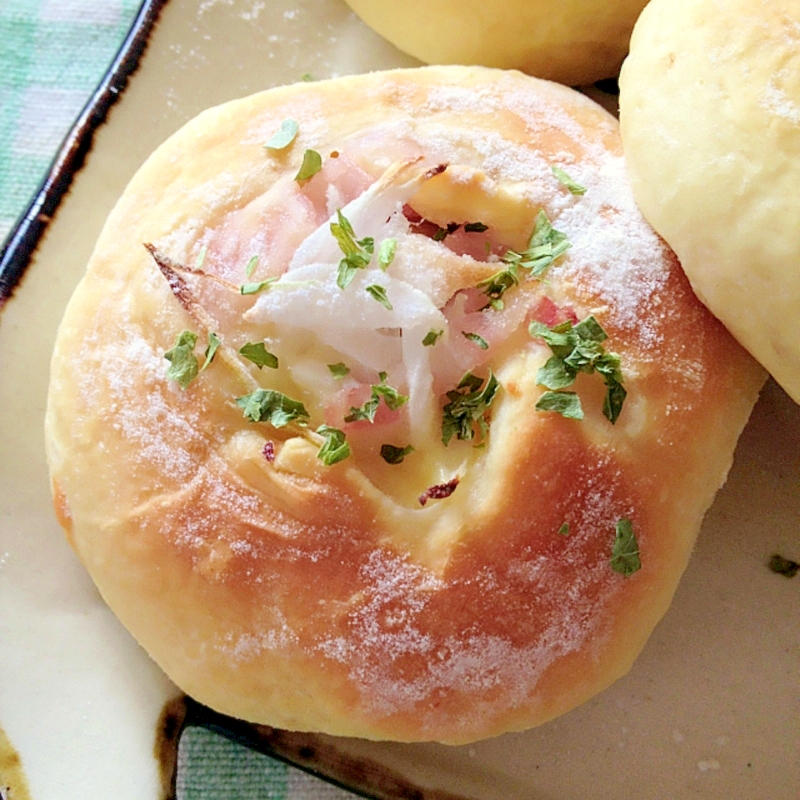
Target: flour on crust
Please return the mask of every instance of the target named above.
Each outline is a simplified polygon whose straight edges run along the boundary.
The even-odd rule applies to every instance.
[[[615,120],[572,90],[520,75],[478,68],[446,67],[379,73],[280,88],[208,110],[161,146],[134,177],[107,223],[67,312],[55,348],[46,425],[49,460],[59,519],[108,604],[176,684],[206,704],[235,716],[276,726],[380,739],[465,742],[541,723],[579,704],[626,672],[669,604],[703,517],[732,460],[733,449],[763,381],[762,372],[693,295],[672,253],[641,218],[628,189]],[[603,413],[606,388],[600,374],[579,373],[572,387],[584,411],[582,421],[535,408],[545,390],[536,377],[554,353],[531,323],[561,330],[593,315],[607,335],[606,352],[618,355],[627,397],[615,425]],[[528,249],[543,213],[556,232],[547,241],[570,243],[539,273],[520,266],[517,283],[491,296],[492,277]],[[209,331],[222,341],[213,361],[183,388],[168,378],[165,356],[184,330],[198,336],[193,355],[202,366]],[[282,425],[248,419],[246,396],[279,396],[301,403],[305,413]],[[447,404],[496,380],[495,394],[449,438],[442,433]],[[615,537],[623,520],[633,527],[641,568],[627,575],[611,567]],[[323,425],[343,431],[350,453],[329,466],[319,457],[326,438]],[[298,121],[298,137],[281,152],[263,146],[286,118]],[[357,260],[371,237],[374,252],[341,288],[345,249]],[[294,180],[306,150],[322,155],[322,169],[307,181]],[[258,366],[238,353],[256,342],[277,359],[277,367]],[[330,226],[350,223],[360,250],[339,244]],[[385,444],[414,449],[394,464],[380,454]],[[557,165],[586,191],[575,195],[552,171]],[[384,241],[397,246],[385,270],[376,259]],[[366,288],[381,284],[391,309]],[[265,284],[254,294],[239,293],[245,282]]]

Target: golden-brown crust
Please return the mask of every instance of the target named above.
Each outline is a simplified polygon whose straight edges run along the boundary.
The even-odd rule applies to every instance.
[[[578,704],[625,673],[670,601],[706,509],[727,472],[735,445],[764,375],[694,298],[673,256],[641,220],[628,194],[614,120],[577,93],[519,75],[472,68],[426,68],[282,88],[206,112],[158,150],[134,179],[110,219],[62,324],[54,357],[47,418],[48,452],[52,475],[72,513],[75,547],[110,606],[181,688],[219,710],[270,725],[374,738],[463,742],[540,723]],[[279,247],[257,236],[275,228],[295,249],[309,232],[309,220],[288,224],[292,201],[268,200],[273,186],[294,175],[304,148],[337,153],[371,182],[402,158],[451,165],[414,195],[415,210],[442,225],[456,216],[484,221],[510,247],[523,248],[539,207],[570,236],[574,246],[542,282],[526,281],[508,296],[505,314],[543,302],[598,316],[622,362],[629,399],[615,427],[599,413],[604,389],[598,376],[580,375],[576,383],[587,417],[581,422],[535,411],[537,370],[550,353],[527,334],[526,318],[487,351],[501,385],[486,446],[476,451],[470,442],[418,442],[419,457],[389,468],[369,453],[372,431],[353,431],[354,456],[329,468],[320,462],[314,437],[247,421],[233,401],[257,384],[296,387],[281,370],[238,372],[217,361],[184,391],[166,380],[164,354],[180,331],[194,325],[141,244],[149,241],[178,262],[194,264],[202,241],[210,245],[203,268],[236,283],[250,249],[264,248],[272,270]],[[256,302],[187,275],[227,342],[256,335],[259,324],[241,315]],[[616,524],[630,518],[638,538],[642,569],[627,579],[609,567]],[[285,154],[265,155],[261,144],[287,116],[300,122],[300,137]],[[415,498],[441,474],[461,480],[452,496],[421,506]],[[586,196],[571,196],[549,173],[556,161],[586,181]],[[297,357],[304,328],[269,339]],[[324,406],[305,394],[315,428]],[[261,455],[268,439],[276,449],[274,462]],[[396,429],[413,437],[413,425],[401,421]],[[315,192],[312,179],[293,199]]]

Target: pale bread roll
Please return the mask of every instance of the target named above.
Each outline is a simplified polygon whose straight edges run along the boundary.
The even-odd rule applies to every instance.
[[[763,372],[695,299],[674,257],[642,219],[628,190],[615,119],[584,97],[559,85],[483,68],[442,67],[379,73],[275,89],[204,112],[159,148],[134,178],[109,219],[60,329],[54,356],[45,430],[56,510],[70,540],[112,609],[178,685],[205,704],[238,717],[282,727],[372,738],[465,742],[539,724],[579,704],[626,672],[670,602],[703,516],[731,463],[734,446],[762,384]],[[532,320],[549,326],[591,314],[608,334],[607,352],[618,353],[627,398],[615,425],[602,414],[605,385],[599,374],[580,374],[573,386],[586,415],[581,421],[534,408],[544,391],[536,380],[552,349],[527,331]],[[525,268],[492,309],[480,281],[502,269],[510,247],[522,252],[542,210],[571,245],[534,279]],[[492,373],[500,383],[490,406],[467,425],[476,438],[443,440],[444,405],[468,368],[487,386]],[[310,416],[307,428],[248,421],[236,401],[260,385],[302,402]],[[167,353],[183,329],[200,334],[194,353],[202,364],[208,326],[223,340],[214,361],[184,389],[166,377]],[[357,236],[374,236],[375,256],[344,290],[336,284],[343,254],[330,230],[340,208]],[[374,421],[344,422],[349,409],[370,401],[370,386],[392,386],[409,400],[392,408],[382,393]],[[329,467],[319,459],[321,422],[344,430],[352,454]],[[287,118],[297,121],[300,133],[286,149],[269,151],[262,145]],[[280,364],[259,369],[236,352],[253,341],[263,343]],[[307,149],[323,155],[323,169],[305,183],[293,180]],[[612,562],[617,529],[628,520],[636,538],[627,557]],[[416,448],[393,466],[378,455],[385,443]],[[555,164],[587,190],[575,195],[552,173]],[[388,239],[396,240],[395,257],[384,271],[376,259]],[[279,277],[257,294],[241,296],[237,286]],[[374,285],[384,285],[391,311],[367,292]],[[450,223],[463,225],[442,240],[434,232]],[[327,365],[341,363],[351,371],[337,379]],[[250,276],[245,268],[254,253],[261,257]],[[161,268],[142,243],[153,243]]]
[[[620,79],[620,115],[623,140],[635,197],[647,219],[675,250],[698,296],[796,401],[800,401],[800,208],[797,187],[800,182],[800,0],[653,0],[639,19]]]
[[[401,50],[427,63],[440,64],[477,64],[491,67],[520,69],[532,75],[572,85],[587,85],[604,78],[615,77],[626,54],[632,28],[647,0],[560,0],[556,3],[545,0],[507,0],[501,3],[482,0],[347,0],[348,5],[373,29]]]

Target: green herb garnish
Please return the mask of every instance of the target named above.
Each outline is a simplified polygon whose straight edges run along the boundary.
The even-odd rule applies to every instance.
[[[350,422],[366,420],[372,424],[382,397],[388,409],[395,411],[408,401],[408,396],[401,395],[398,391],[386,383],[387,373],[381,372],[379,376],[380,383],[371,387],[371,398],[360,407],[350,407],[350,413],[344,418],[344,422]]]
[[[390,465],[396,465],[402,463],[405,457],[414,451],[415,448],[411,445],[404,447],[398,447],[388,444],[384,444],[381,446],[380,453],[381,457]]]
[[[373,423],[381,398],[373,393],[369,400],[359,407],[350,407],[350,413],[344,417],[344,422],[367,421]]]
[[[259,259],[259,255],[253,255],[249,260],[245,268],[246,277],[250,278],[254,272],[257,266]]]
[[[627,393],[622,384],[623,378],[620,367],[620,357],[615,353],[607,352],[601,343],[607,339],[607,335],[594,316],[591,315],[575,325],[568,321],[551,328],[537,321],[530,322],[529,331],[532,336],[543,339],[549,346],[554,355],[537,371],[537,384],[553,391],[543,394],[536,406],[538,410],[552,410],[574,419],[582,419],[583,415],[579,398],[575,394],[560,391],[573,383],[579,372],[590,374],[597,371],[603,377],[607,390],[603,405],[603,413],[613,425],[618,419]],[[571,396],[570,400],[558,400],[557,395]]]
[[[480,349],[487,350],[489,345],[483,337],[476,333],[462,331],[462,335],[469,340],[476,344]]]
[[[559,528],[557,532],[559,535],[566,536],[570,535],[570,528],[568,523],[564,522]]]
[[[374,239],[370,236],[357,241],[351,224],[338,209],[337,216],[338,222],[330,223],[330,229],[345,257],[340,261],[337,274],[337,285],[343,290],[349,285],[358,269],[366,269],[370,262],[374,249]]]
[[[488,432],[489,424],[487,418],[489,409],[499,387],[499,383],[491,371],[485,383],[483,378],[468,373],[462,378],[456,389],[447,392],[446,396],[450,402],[444,406],[442,424],[442,441],[447,446],[453,436],[462,440],[472,440],[478,430],[482,439]]]
[[[611,556],[610,563],[613,570],[627,577],[638,571],[641,567],[638,544],[633,529],[631,521],[625,517],[616,522],[616,534]]]
[[[520,253],[510,249],[501,259],[507,266],[490,277],[480,282],[477,286],[483,289],[490,302],[483,308],[491,308],[502,311],[503,305],[502,297],[507,290],[520,283],[520,270],[526,270],[529,278],[541,278],[551,264],[572,246],[565,234],[553,228],[544,210],[540,210],[535,222],[534,228],[529,239],[527,249]]]
[[[365,291],[378,302],[389,310],[394,309],[388,298],[385,287],[375,284],[365,286]]]
[[[500,270],[488,278],[478,283],[477,288],[484,289],[484,294],[488,297],[489,301],[483,308],[491,308],[500,312],[504,307],[504,302],[502,298],[506,291],[520,283],[518,268],[517,264],[512,262],[506,267]]]
[[[551,167],[553,173],[562,185],[566,187],[573,195],[584,195],[586,192],[586,188],[582,186],[575,181],[561,168],[555,165]]]
[[[167,380],[175,380],[184,391],[199,373],[199,362],[193,352],[198,338],[196,334],[185,329],[179,334],[173,347],[164,353],[164,357],[171,362],[166,374]]]
[[[378,253],[378,264],[382,271],[386,271],[396,255],[397,240],[393,238],[388,238],[381,242]]]
[[[401,395],[398,391],[386,383],[387,372],[380,372],[379,375],[380,384],[371,386],[372,391],[382,397],[387,406],[393,411],[398,409],[408,401],[408,396]]]
[[[239,354],[259,367],[259,369],[266,367],[275,369],[278,368],[278,358],[273,354],[267,351],[263,342],[254,342],[246,344],[238,350]]]
[[[206,256],[208,250],[207,245],[203,245],[200,250],[196,260],[195,267],[197,270],[201,269],[204,263]]]
[[[506,263],[514,264],[521,268],[529,271],[529,276],[535,278],[541,277],[547,269],[555,260],[566,252],[572,246],[565,234],[553,228],[544,210],[540,210],[535,222],[534,229],[529,240],[527,249],[521,253],[511,250],[501,259]]]
[[[346,441],[346,436],[344,432],[337,428],[326,425],[321,425],[316,432],[324,437],[325,441],[316,455],[326,466],[330,466],[343,460],[350,456],[351,452],[350,446]]]
[[[276,150],[282,150],[288,147],[295,139],[299,130],[299,125],[294,119],[284,119],[281,123],[279,128],[264,145],[265,149]]]
[[[306,73],[302,73],[300,77],[301,81],[306,82],[314,82],[315,80],[311,73],[305,72]]]
[[[276,276],[257,282],[241,284],[240,289],[240,293],[243,295],[247,295],[256,294],[264,290],[277,281],[278,277]]]
[[[540,397],[535,406],[536,411],[552,411],[560,414],[564,417],[570,419],[582,420],[584,417],[579,397],[573,392],[551,392],[544,392]]]
[[[335,364],[328,364],[327,366],[334,378],[339,379],[343,378],[349,374],[350,370],[343,362],[339,362]]]
[[[769,569],[775,573],[783,575],[788,578],[793,578],[800,570],[800,563],[784,557],[779,554],[773,554],[767,565]]]
[[[221,343],[220,337],[215,332],[209,332],[208,337],[208,345],[204,353],[205,361],[199,371],[202,372],[211,364]]]
[[[308,180],[318,173],[322,167],[322,158],[319,153],[311,149],[307,149],[304,153],[302,163],[300,168],[294,179],[295,181],[300,182]]]
[[[481,222],[469,222],[464,224],[464,228],[465,232],[476,232],[480,233],[486,231],[489,227]]]
[[[244,417],[254,422],[267,422],[276,428],[281,428],[292,422],[300,424],[306,424],[310,416],[301,401],[296,401],[277,391],[260,388],[250,394],[235,399],[237,404],[242,409]]]
[[[444,331],[443,329],[435,330],[431,329],[426,335],[422,341],[422,344],[427,347],[435,345],[439,338],[443,335]]]

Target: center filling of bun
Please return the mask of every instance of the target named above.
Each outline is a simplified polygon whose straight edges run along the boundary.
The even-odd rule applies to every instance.
[[[509,204],[502,188],[472,167],[427,164],[420,158],[395,163],[361,191],[328,175],[323,202],[329,216],[281,257],[249,258],[241,285],[226,284],[238,297],[219,295],[221,276],[204,272],[205,251],[195,269],[181,268],[200,306],[213,304],[219,321],[208,320],[209,341],[220,339],[227,362],[239,359],[238,372],[250,381],[252,391],[235,398],[248,420],[261,425],[263,457],[275,468],[302,473],[348,461],[393,502],[427,511],[456,492],[467,475],[474,486],[492,439],[491,429],[507,402],[538,396],[541,410],[584,417],[577,391],[562,391],[577,379],[597,409],[588,415],[588,436],[608,398],[577,372],[593,372],[580,365],[555,385],[532,377],[557,353],[548,337],[588,331],[586,342],[608,362],[601,344],[606,335],[592,316],[584,322],[545,279],[571,248],[566,235],[555,229],[542,209],[527,220],[511,219],[515,233],[509,237]],[[604,415],[615,423],[625,396],[618,361],[604,374],[607,387],[615,386],[617,409]],[[294,180],[287,189],[302,201],[312,185]],[[216,278],[211,281],[198,280],[190,274]],[[516,208],[511,217],[532,211]],[[211,331],[212,324],[232,330]],[[298,228],[309,230],[308,218]]]

